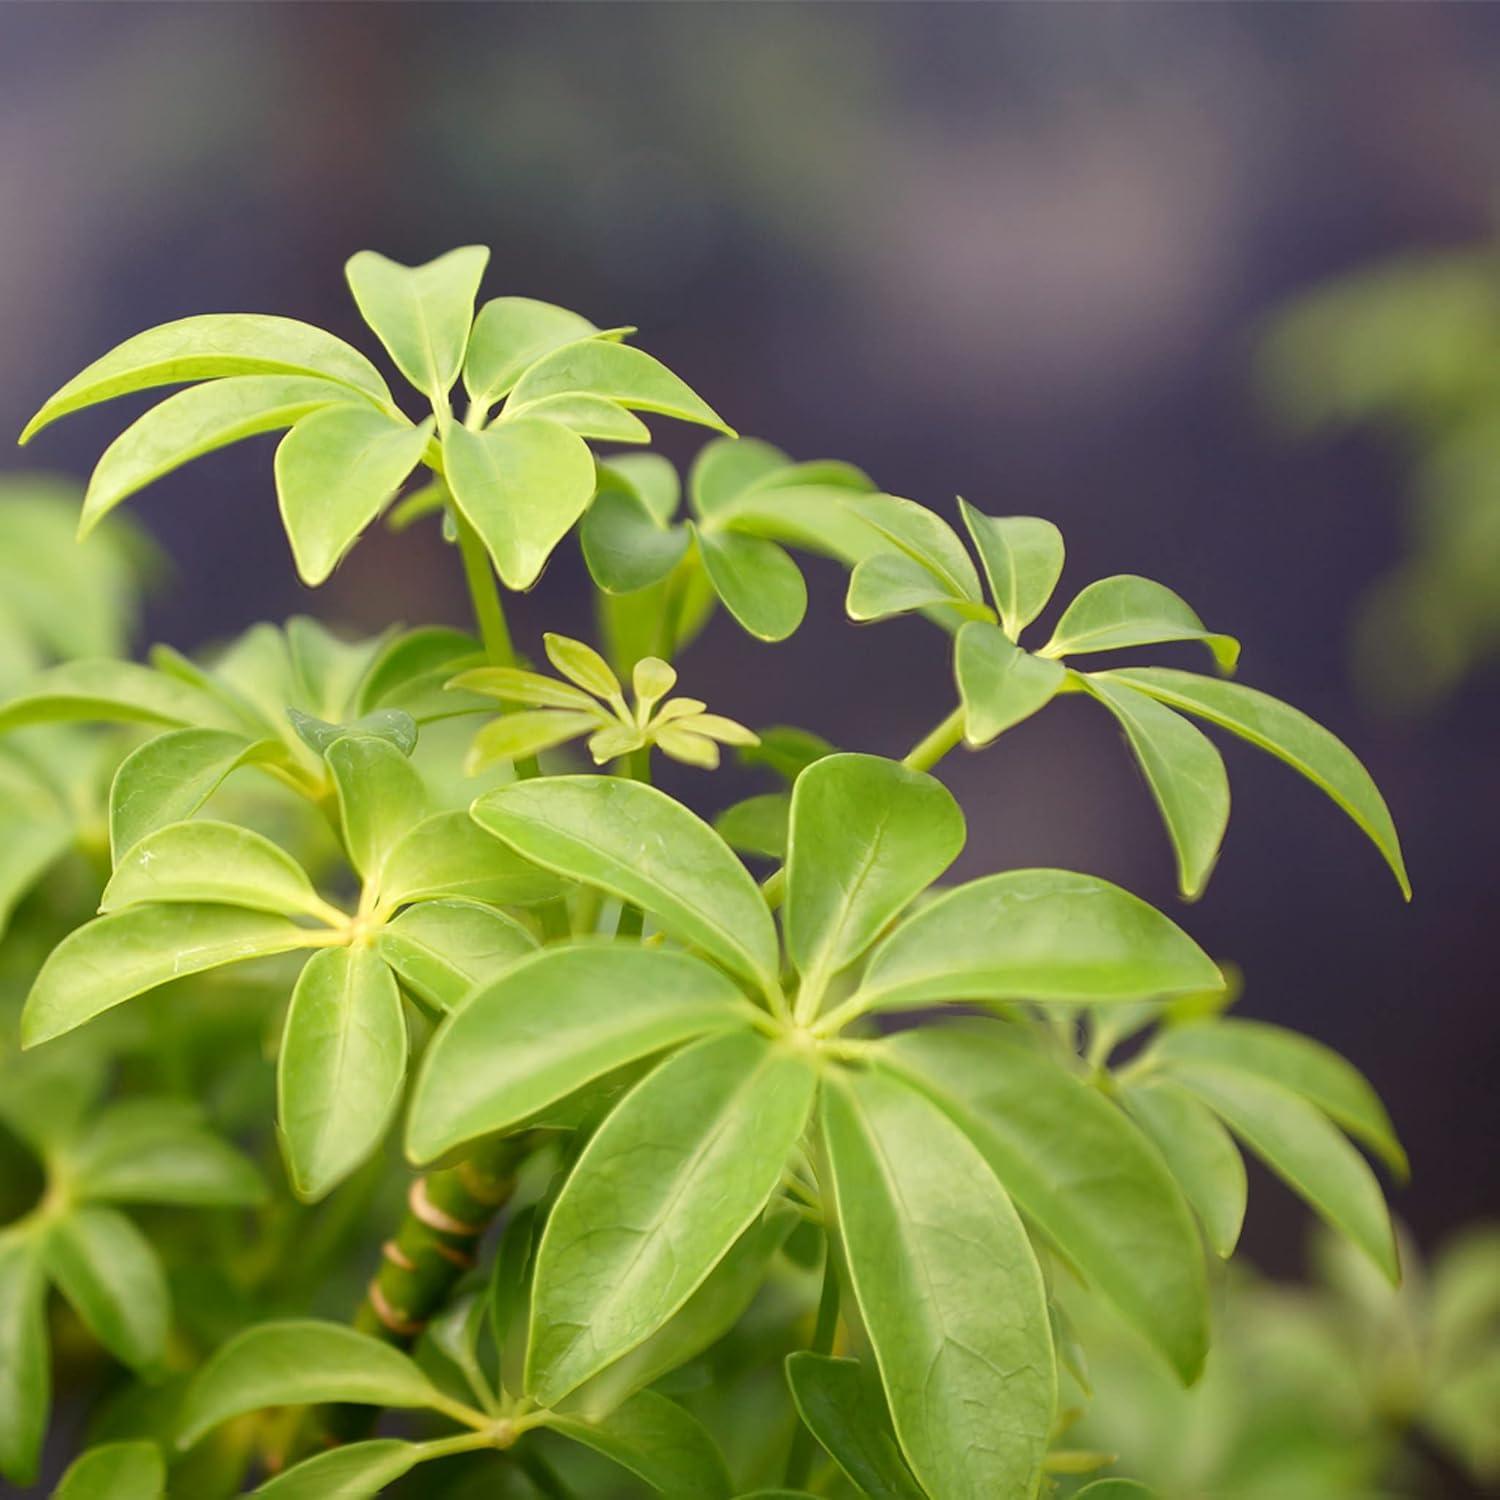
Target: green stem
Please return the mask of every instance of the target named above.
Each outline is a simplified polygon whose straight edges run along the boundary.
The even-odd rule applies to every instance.
[[[964,711],[961,704],[920,741],[903,759],[901,764],[911,770],[928,771],[961,741],[964,723]]]
[[[823,1280],[813,1336],[810,1347],[813,1352],[823,1355],[832,1354],[838,1323],[840,1295],[835,1256],[831,1242],[826,1246]],[[799,1420],[788,1456],[785,1474],[785,1484],[788,1489],[801,1489],[806,1485],[815,1453],[812,1432]]]
[[[488,553],[480,537],[468,520],[454,507],[453,514],[468,592],[487,657],[492,666],[510,667],[516,664],[513,644],[499,590]]]

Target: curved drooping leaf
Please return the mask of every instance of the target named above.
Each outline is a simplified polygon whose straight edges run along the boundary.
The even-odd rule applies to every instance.
[[[996,1023],[986,1025],[914,1029],[887,1040],[881,1050],[955,1120],[981,1153],[1020,1209],[1045,1232],[1090,1283],[1165,1357],[1186,1385],[1199,1375],[1209,1342],[1209,1311],[1200,1240],[1189,1209],[1170,1172],[1127,1115],[1096,1089]]]
[[[1121,724],[1150,787],[1173,844],[1181,893],[1189,900],[1201,894],[1216,862],[1230,813],[1230,788],[1222,757],[1209,740],[1187,720],[1149,696],[1108,680],[1083,675],[1080,679],[1090,693],[1103,703]]]
[[[240,1152],[204,1128],[195,1111],[178,1108],[178,1102],[134,1098],[100,1112],[87,1132],[65,1152],[71,1192],[81,1201],[219,1206],[255,1205],[265,1200],[265,1186],[253,1164]]]
[[[1161,668],[1131,668],[1093,675],[1127,684],[1175,708],[1204,718],[1246,739],[1290,765],[1329,795],[1372,840],[1385,858],[1408,900],[1412,894],[1397,833],[1385,802],[1366,769],[1342,741],[1300,711],[1256,689],[1187,672]]]
[[[733,430],[678,377],[651,356],[629,345],[591,338],[561,346],[529,366],[516,382],[507,403],[506,412],[517,415],[542,398],[577,392],[606,397],[631,410],[655,413],[711,427],[733,436]]]
[[[219,729],[184,728],[161,733],[137,748],[122,761],[111,784],[109,815],[112,858],[116,863],[147,834],[192,817],[231,772],[242,766],[274,760],[285,754],[277,742]]]
[[[520,418],[475,433],[452,423],[443,436],[443,455],[447,481],[458,509],[484,542],[506,587],[519,590],[533,586],[554,549],[587,508],[595,490],[596,474],[593,457],[584,441],[561,424],[543,419]]]
[[[652,914],[665,932],[703,951],[762,991],[774,991],[778,967],[777,941],[772,917],[753,878],[710,826],[662,792],[636,782],[614,777],[575,776],[535,779],[498,788],[479,798],[470,812],[478,825],[542,867],[597,887]]]
[[[702,1424],[683,1407],[654,1391],[644,1389],[603,1417],[593,1418],[554,1412],[545,1425],[611,1459],[669,1500],[727,1500],[732,1493],[729,1477],[717,1445]]]
[[[218,1350],[192,1380],[179,1417],[177,1446],[186,1450],[220,1422],[263,1407],[345,1402],[403,1409],[444,1404],[441,1395],[413,1360],[381,1340],[338,1324],[308,1319],[260,1323],[239,1334]]]
[[[51,951],[29,993],[21,1019],[22,1046],[34,1046],[77,1027],[103,1011],[169,981],[228,964],[318,945],[318,934],[281,916],[222,905],[173,904],[132,907],[103,916],[70,933]]]
[[[1383,1158],[1394,1171],[1405,1177],[1409,1163],[1386,1110],[1366,1078],[1336,1051],[1313,1039],[1275,1025],[1238,1018],[1224,1018],[1214,1022],[1173,1027],[1162,1033],[1154,1045],[1153,1054],[1164,1059],[1194,1059],[1239,1069],[1283,1085],[1312,1103]]]
[[[937,779],[878,756],[837,753],[820,759],[803,771],[793,785],[786,873],[787,945],[807,989],[817,995],[830,978],[852,963],[900,912],[947,869],[963,847],[966,823],[955,799]]]
[[[318,410],[298,421],[276,449],[274,471],[280,511],[301,580],[313,588],[325,582],[345,554],[392,499],[421,460],[434,428],[431,417],[416,426],[361,405],[337,405]]]
[[[711,440],[700,449],[689,471],[688,488],[693,514],[706,519],[723,510],[728,504],[755,485],[786,469],[790,461],[783,451],[759,439],[741,437]]]
[[[964,738],[970,746],[982,746],[1046,706],[1062,687],[1067,674],[1061,663],[1040,658],[1015,646],[1000,627],[985,621],[966,621],[955,638],[954,671],[960,699],[964,709]]]
[[[712,826],[736,852],[785,861],[789,836],[790,795],[786,793],[766,793],[733,804],[717,816]]]
[[[84,1204],[59,1217],[48,1229],[43,1255],[46,1271],[96,1338],[124,1363],[138,1370],[151,1370],[163,1360],[169,1321],[169,1297],[164,1269],[149,1240],[129,1219],[114,1209]]]
[[[1173,590],[1143,577],[1128,574],[1106,577],[1085,587],[1068,606],[1042,651],[1046,656],[1055,657],[1182,640],[1200,640],[1209,648],[1221,672],[1232,672],[1239,657],[1239,642],[1233,637],[1207,631],[1197,615]]]
[[[592,1418],[609,1413],[625,1399],[692,1360],[731,1331],[762,1289],[770,1263],[799,1221],[796,1211],[775,1203],[736,1242],[693,1295],[656,1333],[580,1387],[565,1402],[566,1409]]]
[[[294,1190],[307,1201],[322,1197],[368,1156],[385,1134],[399,1104],[406,1068],[408,1038],[405,1018],[395,978],[383,959],[370,947],[354,946],[320,950],[305,966],[294,989],[281,1042],[277,1074],[278,1128]]]
[[[236,825],[205,819],[169,824],[140,840],[122,857],[100,899],[100,911],[108,913],[147,903],[212,903],[336,922],[343,916],[317,895],[306,873],[289,854],[255,831]]]
[[[77,821],[49,785],[18,758],[0,757],[0,825],[4,830],[4,839],[0,841],[0,933],[2,937],[14,908],[48,868],[76,841],[78,834]]]
[[[424,264],[410,268],[372,251],[360,251],[345,264],[346,278],[362,317],[379,339],[404,377],[438,406],[443,406],[462,366],[474,313],[474,301],[491,252],[484,246],[468,246],[451,251]]]
[[[519,377],[537,360],[564,345],[592,337],[619,337],[627,330],[612,330],[604,334],[584,316],[553,304],[522,296],[504,296],[485,301],[475,317],[469,335],[463,369],[464,387],[475,405],[485,411],[509,392]]]
[[[210,381],[169,396],[128,427],[104,450],[89,479],[79,530],[85,537],[110,510],[160,477],[202,455],[257,434],[284,429],[322,408],[355,400],[349,388],[326,379],[278,375],[245,375]],[[350,408],[390,423],[365,402]]]
[[[953,588],[928,568],[905,554],[895,551],[879,553],[865,558],[853,567],[846,595],[846,612],[853,621],[866,622],[954,602]]]
[[[1014,643],[1023,629],[1037,617],[1050,599],[1063,569],[1065,550],[1061,532],[1052,522],[1029,516],[990,517],[960,498],[959,508],[986,575],[1005,635]]]
[[[787,1378],[800,1419],[842,1471],[870,1500],[923,1500],[923,1493],[912,1476],[897,1444],[877,1382],[864,1374],[856,1360],[829,1357],[801,1349],[788,1356],[785,1363]]]
[[[161,325],[131,337],[84,369],[52,395],[23,431],[20,441],[25,444],[37,431],[62,416],[95,403],[138,390],[217,377],[257,374],[320,376],[339,383],[388,408],[391,395],[375,368],[354,348],[322,330],[288,318],[256,314],[219,314],[192,317]]]
[[[1169,1063],[1170,1076],[1210,1107],[1259,1157],[1330,1224],[1363,1250],[1393,1283],[1400,1279],[1399,1257],[1390,1218],[1378,1181],[1362,1157],[1317,1108],[1284,1085],[1217,1063],[1186,1059]]]
[[[390,636],[375,654],[359,684],[352,706],[357,717],[384,708],[407,712],[418,724],[481,707],[461,692],[446,692],[446,684],[465,670],[479,665],[484,657],[479,642],[467,633],[444,626],[427,626]]]
[[[349,706],[362,680],[391,634],[348,640],[309,616],[297,615],[287,621],[284,631],[293,695],[274,705],[270,717],[279,722],[290,706],[327,721],[341,721],[349,717]],[[226,675],[221,664],[218,676]]]
[[[984,605],[979,578],[967,551],[952,528],[932,511],[912,501],[885,494],[853,494],[844,499],[843,506],[883,536],[898,551],[927,570],[941,584],[948,598],[971,604]]]
[[[617,402],[592,394],[573,392],[546,397],[528,404],[524,414],[527,419],[544,419],[562,425],[580,437],[614,443],[644,444],[651,440],[650,430],[642,420]]]
[[[107,1443],[87,1449],[68,1468],[53,1493],[52,1500],[160,1500],[165,1493],[166,1469],[160,1450],[154,1442],[139,1440]]]
[[[740,1032],[701,1041],[673,1055],[626,1095],[584,1149],[549,1215],[538,1252],[526,1370],[527,1392],[552,1407],[591,1376],[647,1339],[687,1301],[763,1209],[806,1125],[817,1079],[808,1055],[773,1045],[753,1033]]]
[[[261,1500],[371,1500],[422,1461],[421,1445],[396,1439],[374,1439],[338,1447],[311,1457],[267,1481],[252,1493]]]
[[[85,659],[63,663],[36,676],[23,690],[0,707],[0,733],[31,724],[88,720],[149,723],[172,727],[192,725],[242,731],[247,728],[241,716],[229,709],[223,700],[154,669],[125,661]]]
[[[474,993],[439,1029],[427,1048],[414,1092],[408,1123],[407,1150],[414,1162],[426,1162],[466,1141],[510,1127],[619,1067],[709,1032],[744,1027],[752,1015],[735,985],[725,975],[685,953],[586,943],[545,949],[509,966],[496,980]]]
[[[556,875],[525,858],[481,829],[465,811],[440,812],[422,820],[393,846],[380,873],[381,904],[394,907],[418,900],[449,897],[474,900],[499,905],[533,905],[552,899],[567,888]]]
[[[1212,1112],[1191,1095],[1164,1077],[1130,1084],[1121,1089],[1122,1102],[1157,1147],[1194,1210],[1215,1253],[1226,1260],[1234,1251],[1243,1225],[1247,1201],[1247,1177],[1242,1157],[1227,1131]]]
[[[774,541],[732,531],[697,528],[695,532],[703,565],[719,599],[747,632],[761,640],[780,641],[795,632],[806,613],[807,587],[799,567],[787,552]]]
[[[1041,1272],[1017,1215],[999,1182],[975,1146],[937,1106],[908,1084],[874,1070],[831,1077],[822,1090],[822,1125],[831,1179],[827,1184],[861,1318],[873,1348],[899,1443],[918,1480],[930,1495],[1023,1497],[1034,1494],[1054,1415],[1056,1386],[1053,1345]]]
[[[600,730],[602,725],[614,725],[601,710],[595,708],[588,711],[548,709],[510,712],[484,725],[474,737],[464,763],[466,773],[473,775],[488,767],[539,754]]]
[[[1111,883],[1062,870],[1016,870],[976,880],[947,892],[905,920],[873,952],[858,994],[865,1008],[889,1009],[957,1000],[1014,1000],[1100,1002],[1146,999],[1222,988],[1223,980],[1218,968],[1180,928],[1151,906]]]
[[[371,882],[380,874],[394,850],[428,815],[428,799],[422,780],[406,755],[386,738],[358,733],[338,737],[324,753],[336,789],[344,842],[352,863],[364,879]]]
[[[580,527],[580,542],[589,571],[598,587],[612,593],[630,592],[651,586],[670,574],[685,554],[691,539],[688,529],[657,518],[634,488],[613,473],[610,467],[600,466],[599,486]]]
[[[50,1407],[50,1352],[46,1316],[46,1283],[35,1237],[13,1232],[0,1235],[0,1474],[19,1484],[28,1486],[35,1480]]]
[[[491,907],[464,899],[422,901],[408,908],[378,932],[375,946],[406,987],[425,1001],[444,1010],[455,1010],[471,991],[535,949],[538,942],[517,920]]]

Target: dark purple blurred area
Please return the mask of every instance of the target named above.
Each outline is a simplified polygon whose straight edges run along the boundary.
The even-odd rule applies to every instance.
[[[1374,851],[1337,810],[1280,764],[1230,745],[1236,805],[1221,869],[1196,909],[1176,903],[1166,837],[1109,721],[1080,700],[1065,700],[991,749],[944,765],[972,820],[966,872],[1042,862],[1112,877],[1177,914],[1211,950],[1246,969],[1245,1013],[1294,1024],[1342,1049],[1374,1078],[1408,1141],[1416,1175],[1394,1202],[1425,1245],[1495,1208],[1500,678],[1493,670],[1425,720],[1383,721],[1353,696],[1346,635],[1356,599],[1400,554],[1405,501],[1399,455],[1370,436],[1296,449],[1272,432],[1250,385],[1250,352],[1261,318],[1318,279],[1396,252],[1465,244],[1489,234],[1500,173],[1500,9],[1432,6],[199,6],[0,6],[0,429],[14,433],[49,391],[108,346],[147,325],[203,311],[272,310],[320,323],[372,349],[342,284],[342,260],[362,246],[412,261],[476,240],[495,248],[486,291],[539,295],[609,324],[624,322],[740,428],[804,456],[851,458],[887,488],[950,512],[955,492],[996,513],[1040,513],[1061,524],[1071,549],[1065,591],[1107,572],[1140,571],[1168,583],[1246,645],[1241,679],[1293,700],[1352,742],[1387,793],[1406,842],[1417,898],[1407,909]],[[187,647],[301,609],[370,628],[390,618],[464,620],[457,563],[434,533],[371,536],[316,598],[296,584],[275,511],[268,439],[199,462],[154,487],[136,507],[179,567],[151,610],[151,633]],[[951,705],[942,639],[926,624],[847,625],[838,571],[814,564],[812,614],[793,644],[765,648],[720,619],[682,662],[684,687],[748,723],[801,722],[849,746],[899,754]],[[72,417],[15,459],[81,476],[140,402]],[[571,542],[515,617],[525,641],[546,625],[586,632],[585,578]],[[1247,1243],[1274,1270],[1299,1264],[1304,1214],[1259,1179]],[[745,784],[682,771],[672,789],[716,806]],[[699,436],[658,426],[666,451],[690,456]]]

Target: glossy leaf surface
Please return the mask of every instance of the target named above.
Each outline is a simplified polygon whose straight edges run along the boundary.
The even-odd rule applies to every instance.
[[[726,1500],[732,1490],[722,1456],[704,1426],[684,1408],[655,1391],[641,1391],[606,1416],[592,1420],[579,1416],[556,1414],[548,1420],[548,1427],[604,1455],[649,1485],[652,1490],[673,1500]]]
[[[1062,534],[1054,524],[1041,518],[1023,516],[989,517],[961,499],[958,507],[981,561],[1005,634],[1013,641],[1040,613],[1052,596],[1063,567],[1065,552]]]
[[[337,790],[341,829],[352,864],[366,880],[375,880],[398,844],[423,821],[428,812],[428,801],[422,780],[406,755],[386,738],[367,734],[351,734],[338,738],[324,753]]]
[[[807,585],[794,559],[774,541],[730,531],[698,531],[699,550],[705,570],[720,600],[743,628],[758,639],[777,642],[793,634],[806,614]]]
[[[95,1337],[121,1361],[137,1370],[151,1370],[164,1357],[169,1318],[169,1297],[162,1263],[144,1234],[125,1215],[106,1207],[83,1205],[66,1214],[49,1228],[44,1254],[46,1270]]]
[[[165,1493],[166,1471],[161,1452],[155,1443],[147,1441],[121,1441],[89,1448],[70,1465],[53,1493],[52,1500],[160,1500]]]
[[[533,905],[558,895],[566,887],[557,877],[524,858],[479,827],[467,812],[439,812],[421,821],[394,845],[384,863],[380,882],[382,903],[394,906],[425,898],[456,897],[503,905]]]
[[[452,899],[421,902],[406,909],[377,934],[375,947],[408,988],[430,1004],[445,1010],[455,1010],[474,988],[536,949],[536,939],[517,920],[491,907],[470,901]]]
[[[548,948],[510,966],[499,978],[473,994],[434,1036],[424,1057],[408,1123],[408,1150],[414,1161],[427,1161],[470,1139],[512,1126],[618,1067],[712,1031],[745,1026],[750,1014],[736,986],[725,975],[684,953],[581,944]]]
[[[894,1436],[878,1387],[869,1384],[857,1361],[827,1357],[804,1349],[786,1357],[786,1374],[800,1419],[848,1478],[873,1500],[922,1500],[923,1494],[909,1471]]]
[[[384,1136],[400,1100],[407,1055],[407,1028],[397,985],[389,967],[370,947],[357,946],[326,949],[311,957],[295,985],[281,1043],[277,1079],[279,1129],[294,1189],[306,1200],[320,1198],[364,1160]]]
[[[527,1390],[545,1405],[553,1405],[587,1379],[652,1335],[685,1303],[765,1206],[805,1126],[816,1082],[808,1057],[775,1047],[754,1034],[710,1038],[675,1054],[632,1090],[591,1138],[548,1218],[538,1254],[527,1368]]]
[[[587,318],[559,306],[527,297],[505,296],[486,301],[475,316],[469,336],[463,370],[464,384],[471,400],[485,410],[508,393],[522,373],[542,356],[559,347],[599,333]]]
[[[421,1460],[420,1445],[394,1439],[374,1439],[338,1447],[311,1457],[267,1481],[253,1492],[261,1500],[370,1500],[409,1471]]]
[[[898,1441],[918,1480],[931,1496],[1026,1498],[1034,1493],[1053,1418],[1056,1395],[1053,1346],[1041,1273],[1023,1228],[999,1182],[974,1145],[944,1114],[912,1087],[882,1073],[846,1074],[823,1088],[822,1126],[831,1174],[830,1189],[859,1312],[875,1353]]]
[[[972,746],[982,746],[1046,706],[1062,687],[1067,673],[1060,663],[1037,657],[1015,646],[1000,628],[986,621],[969,621],[960,628],[955,641],[954,673],[964,711],[964,740]]]
[[[652,787],[617,778],[578,776],[536,779],[499,788],[478,799],[471,812],[477,824],[538,865],[602,889],[651,913],[667,933],[704,951],[727,968],[764,990],[775,987],[778,964],[777,941],[770,913],[752,877],[719,836],[685,807]]]
[[[1238,661],[1239,643],[1232,637],[1206,631],[1196,613],[1175,593],[1163,585],[1136,575],[1115,575],[1090,584],[1069,604],[1042,653],[1055,657],[1181,640],[1200,640],[1208,647],[1221,671],[1231,672]]]

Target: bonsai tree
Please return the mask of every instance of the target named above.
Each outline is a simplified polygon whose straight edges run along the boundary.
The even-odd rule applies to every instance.
[[[1021,868],[944,884],[966,840],[963,810],[933,771],[960,744],[977,751],[1065,694],[1085,694],[1118,722],[1160,808],[1187,898],[1209,880],[1229,816],[1228,778],[1198,720],[1255,743],[1319,785],[1365,831],[1408,891],[1397,835],[1380,794],[1350,749],[1298,711],[1231,679],[1240,650],[1161,583],[1123,574],[1081,588],[1039,645],[1023,644],[1063,574],[1064,539],[1050,522],[958,505],[961,529],[840,462],[802,462],[734,432],[696,392],[616,329],[525,297],[475,303],[488,252],[470,246],[413,269],[364,251],[346,269],[359,310],[423,410],[414,420],[365,356],[323,331],[276,316],[194,316],[132,337],[61,387],[25,432],[112,396],[179,384],[103,452],[82,502],[84,535],[150,481],[216,447],[276,430],[275,490],[299,576],[320,584],[370,524],[437,522],[457,549],[478,635],[427,625],[351,641],[308,619],[259,626],[201,657],[74,655],[30,678],[0,710],[4,732],[103,722],[113,762],[93,915],[52,945],[24,1000],[5,1116],[38,1154],[46,1185],[0,1243],[0,1468],[22,1483],[34,1476],[49,1403],[45,1287],[60,1288],[95,1339],[140,1375],[106,1400],[63,1493],[147,1495],[234,1493],[248,1477],[272,1497],[414,1493],[616,1494],[1027,1497],[1110,1462],[1066,1442],[1086,1367],[1060,1291],[1087,1287],[1185,1384],[1197,1379],[1210,1341],[1209,1286],[1244,1217],[1246,1145],[1392,1281],[1398,1257],[1380,1186],[1352,1140],[1404,1172],[1402,1151],[1375,1093],[1353,1068],[1310,1038],[1229,1017],[1225,974],[1174,919],[1086,873]],[[705,683],[683,654],[718,608],[759,640],[792,636],[805,613],[804,549],[847,565],[851,619],[924,614],[952,663],[955,707],[899,761],[836,748],[805,731],[739,724],[730,684]],[[570,633],[517,647],[504,608],[575,530],[598,594],[597,649]],[[766,773],[768,790],[708,820],[651,784],[658,754],[711,774],[726,746]],[[685,477],[648,451],[644,412],[713,431]],[[1077,661],[1178,640],[1202,643],[1214,674]],[[111,1207],[120,1198],[194,1205],[140,1231]],[[89,1088],[68,1063],[97,1036]],[[1143,1491],[1102,1478],[1096,1500]],[[139,1074],[169,1096],[143,1105]]]

